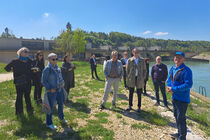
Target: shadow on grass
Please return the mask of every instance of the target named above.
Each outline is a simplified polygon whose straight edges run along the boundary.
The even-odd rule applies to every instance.
[[[36,117],[37,116],[31,116],[28,118],[27,118],[23,116],[20,118],[18,118],[20,125],[20,126],[14,133],[14,135],[18,136],[22,138],[26,138],[43,139],[51,138],[52,139],[81,139],[78,132],[74,131],[73,128],[69,127],[68,125],[62,124],[61,125],[64,130],[63,132],[59,132],[53,131],[46,127],[46,126],[41,119]]]
[[[65,104],[68,108],[75,108],[77,111],[82,112],[89,114],[91,111],[90,107],[89,109],[88,106],[85,104],[80,103],[76,102],[72,102],[70,99],[69,102]]]
[[[112,109],[110,109],[108,108],[107,110],[113,111],[125,116],[133,119],[139,121],[144,121],[153,125],[163,126],[168,125],[172,127],[173,127],[177,128],[176,127],[173,123],[174,122],[169,121],[168,119],[161,116],[155,111],[154,110],[148,111],[141,110],[141,111],[139,114],[138,112],[133,110],[129,111],[125,111],[125,110],[119,107]]]
[[[128,97],[124,94],[117,94],[117,97],[124,100],[128,101]]]
[[[143,95],[146,96],[150,98],[151,98],[151,99],[156,101],[156,97],[152,96],[148,94]],[[167,101],[168,103],[168,105],[172,106],[172,104],[171,103]],[[160,99],[160,102],[164,103],[163,100]]]

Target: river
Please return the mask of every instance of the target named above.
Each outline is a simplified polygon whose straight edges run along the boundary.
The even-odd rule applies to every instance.
[[[202,62],[186,61],[185,64],[191,68],[193,75],[193,85],[192,90],[198,93],[199,93],[199,88],[200,86],[205,87],[206,91],[207,97],[210,98],[210,64],[208,63]],[[173,64],[174,66],[174,62],[172,61],[163,61],[163,63],[167,65],[168,69],[168,72]],[[154,63],[155,62],[150,62],[150,71],[151,73],[151,68]]]

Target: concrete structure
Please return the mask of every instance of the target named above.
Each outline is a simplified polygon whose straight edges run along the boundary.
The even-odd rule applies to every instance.
[[[55,41],[53,40],[43,40],[25,39],[16,39],[4,38],[0,38],[0,62],[4,63],[8,63],[9,62],[13,59],[17,58],[17,53],[16,55],[17,50],[21,48],[22,47],[27,47],[30,51],[30,55],[33,56],[39,50],[43,51],[45,58],[46,58],[50,50],[52,50],[53,46],[55,45]]]

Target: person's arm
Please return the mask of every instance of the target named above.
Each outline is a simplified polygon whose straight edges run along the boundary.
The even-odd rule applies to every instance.
[[[173,69],[173,65],[171,69],[170,69],[167,81],[167,85],[168,87],[172,87],[172,79],[170,77],[172,76],[170,75],[174,73],[172,73]]]
[[[128,76],[130,72],[130,68],[131,62],[130,60],[127,61],[126,70],[126,76]]]
[[[12,71],[12,70],[14,66],[15,61],[14,60],[12,61],[6,65],[4,69],[8,72]]]
[[[123,66],[121,62],[119,63],[120,65],[120,79],[121,79],[124,73],[123,68]]]
[[[108,62],[109,64],[108,60],[104,67],[104,70],[103,71],[106,78],[108,77]]]
[[[45,68],[42,73],[41,83],[45,86],[46,90],[50,90],[51,88],[50,83],[49,85],[48,79],[47,79],[49,74],[50,68]]]
[[[146,79],[147,75],[146,76],[147,73],[146,64],[143,58],[142,62],[143,60],[143,69],[144,81]]]
[[[165,64],[164,71],[164,83],[167,79],[168,75],[168,69],[166,65]]]
[[[153,82],[154,79],[154,66],[153,64],[151,71],[151,78]]]
[[[183,84],[176,86],[172,86],[171,89],[173,92],[179,93],[180,91],[180,93],[187,90],[191,88],[193,84],[192,77],[192,71],[189,69],[185,71],[183,75],[184,76],[183,80]]]

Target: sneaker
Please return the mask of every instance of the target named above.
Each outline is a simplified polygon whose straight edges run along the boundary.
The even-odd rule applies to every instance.
[[[102,105],[100,107],[101,110],[105,109],[105,107],[106,106]]]
[[[175,134],[170,134],[171,137],[176,139],[180,136],[179,135],[178,133],[173,133]]]
[[[155,106],[159,106],[160,105],[157,101],[154,105]]]
[[[59,121],[62,123],[65,124],[69,123],[68,122],[68,121],[64,119]]]
[[[138,108],[137,112],[140,113],[141,112],[141,108]]]
[[[46,126],[52,130],[55,130],[56,129],[56,125],[55,127],[52,123],[51,125],[48,125]]]
[[[132,107],[130,106],[125,110],[128,111],[132,110]]]

